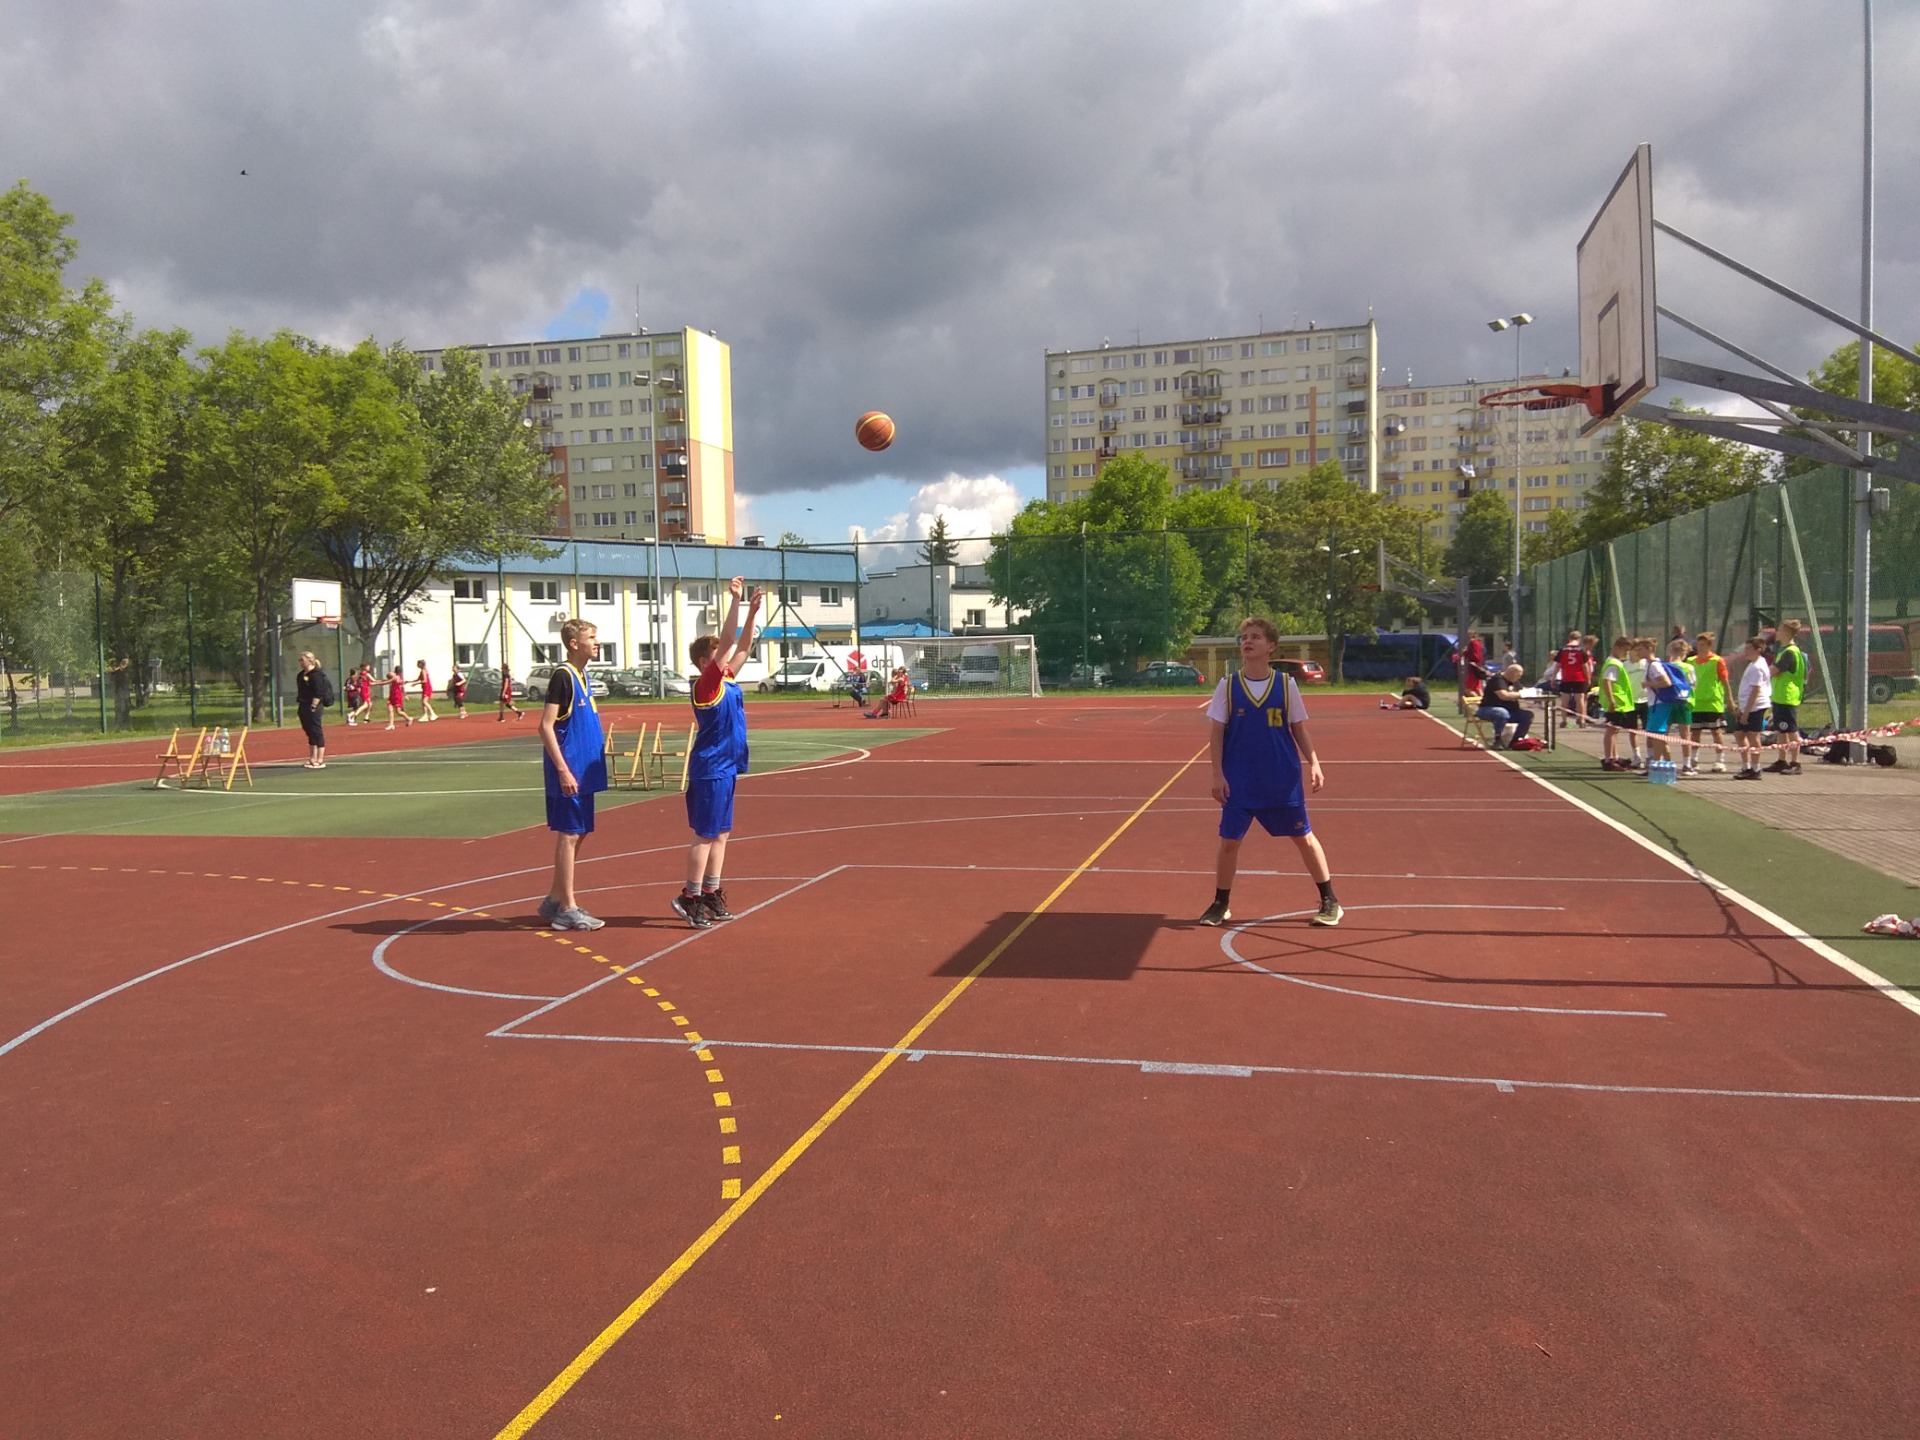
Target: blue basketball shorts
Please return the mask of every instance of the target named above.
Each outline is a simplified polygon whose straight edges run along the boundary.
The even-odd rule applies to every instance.
[[[689,826],[700,839],[709,840],[730,832],[733,827],[733,812],[736,777],[731,774],[721,777],[690,780],[685,795]]]
[[[1223,809],[1218,833],[1222,839],[1239,840],[1245,837],[1256,818],[1270,836],[1291,838],[1304,836],[1312,833],[1305,806],[1278,806],[1247,809],[1228,803]]]
[[[573,796],[547,794],[546,799],[548,829],[558,833],[584,835],[592,833],[595,823],[595,807],[594,792],[584,790]]]

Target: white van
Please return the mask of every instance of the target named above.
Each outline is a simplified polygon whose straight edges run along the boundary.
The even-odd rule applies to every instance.
[[[1002,683],[1001,664],[1002,650],[995,646],[968,646],[963,649],[959,665],[959,681],[961,685],[974,684],[997,685]]]

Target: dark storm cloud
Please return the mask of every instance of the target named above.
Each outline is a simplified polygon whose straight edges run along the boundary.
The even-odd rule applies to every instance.
[[[232,325],[435,343],[536,334],[586,287],[608,294],[620,325],[636,295],[646,323],[709,326],[733,343],[742,488],[820,486],[872,472],[847,439],[852,415],[878,405],[903,423],[886,468],[919,480],[1039,461],[1041,348],[1215,333],[1377,314],[1390,378],[1505,374],[1513,351],[1482,328],[1490,314],[1529,309],[1528,362],[1574,364],[1573,242],[1636,141],[1654,141],[1663,215],[1849,311],[1857,293],[1859,7],[1762,0],[1617,5],[1280,3],[1191,7],[917,0],[914,4],[354,2],[30,6],[15,0],[0,69],[8,160],[78,218],[85,269],[108,277],[143,322],[188,324],[210,340]],[[1920,20],[1912,6],[1880,6],[1880,316],[1905,339],[1917,332]],[[1802,369],[1840,337],[1663,250],[1662,298]]]

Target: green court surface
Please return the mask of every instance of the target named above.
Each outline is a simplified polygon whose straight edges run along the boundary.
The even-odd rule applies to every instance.
[[[233,791],[156,789],[146,780],[0,797],[0,833],[477,838],[545,824],[541,759],[537,741],[518,739],[340,757],[318,772],[296,764],[255,765],[252,789],[240,780]],[[751,737],[754,774],[825,762],[930,732],[889,728],[877,735],[872,729],[762,730]],[[676,779],[663,791],[609,789],[597,798],[599,811],[667,796],[679,799]]]

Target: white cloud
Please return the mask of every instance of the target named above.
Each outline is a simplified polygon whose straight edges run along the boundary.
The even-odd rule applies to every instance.
[[[960,558],[965,563],[985,558],[987,537],[1006,531],[1021,503],[1016,487],[996,474],[970,478],[953,472],[942,480],[921,485],[904,509],[873,528],[849,526],[849,538],[874,542],[908,542],[926,539],[939,519],[945,518],[950,537],[973,542],[961,545]]]

